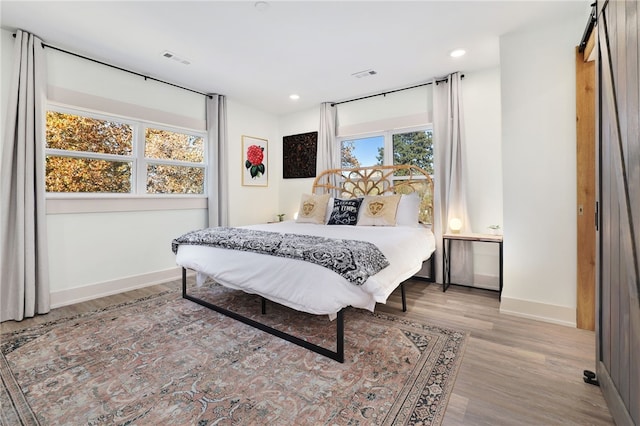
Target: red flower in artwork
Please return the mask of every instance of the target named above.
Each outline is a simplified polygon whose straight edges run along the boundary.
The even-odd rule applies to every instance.
[[[254,178],[262,176],[265,172],[265,167],[263,163],[264,157],[264,148],[257,145],[251,145],[247,148],[245,166],[247,170],[249,170],[251,177]]]
[[[264,156],[263,149],[260,147],[256,145],[252,145],[248,147],[247,152],[247,158],[251,163],[253,165],[258,165],[262,163],[263,161]]]

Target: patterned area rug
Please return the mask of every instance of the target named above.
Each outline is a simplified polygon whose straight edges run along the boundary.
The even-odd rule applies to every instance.
[[[256,424],[301,425],[440,424],[463,356],[467,334],[406,320],[395,316],[351,309],[345,311],[345,363],[341,364],[183,299],[178,291],[169,291],[161,294],[19,331],[2,335],[2,355],[0,361],[2,419],[5,424],[89,424],[154,424],[207,425]],[[335,349],[335,324],[325,316],[312,316],[269,303],[266,315],[261,315],[259,297],[214,286],[197,289],[197,295],[287,332],[331,349]]]

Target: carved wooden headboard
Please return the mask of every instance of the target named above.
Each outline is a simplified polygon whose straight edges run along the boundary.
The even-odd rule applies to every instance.
[[[329,193],[342,198],[353,198],[368,195],[401,194],[417,193],[421,199],[419,217],[420,223],[431,224],[433,220],[433,204],[434,186],[433,181],[426,171],[416,166],[410,165],[380,166],[340,169],[332,169],[326,170],[316,177],[311,191],[315,194]]]

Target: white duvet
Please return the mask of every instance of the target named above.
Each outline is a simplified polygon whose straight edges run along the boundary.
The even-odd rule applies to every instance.
[[[175,259],[179,266],[196,271],[200,279],[204,274],[223,286],[259,295],[288,307],[313,314],[328,314],[333,318],[343,307],[352,306],[373,311],[376,303],[386,303],[387,298],[400,283],[417,273],[435,249],[435,239],[431,231],[423,227],[343,226],[332,226],[287,221],[278,223],[247,226],[243,228],[285,233],[293,233],[336,238],[368,241],[376,245],[386,257],[390,265],[371,277],[361,286],[355,285],[330,269],[305,261],[249,252],[194,245],[180,245]]]

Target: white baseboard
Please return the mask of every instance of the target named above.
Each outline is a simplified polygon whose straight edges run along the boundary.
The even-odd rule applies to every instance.
[[[51,308],[56,308],[82,302],[149,286],[163,283],[181,278],[181,268],[176,267],[166,270],[153,272],[151,273],[127,277],[115,280],[105,282],[90,284],[85,286],[57,291],[51,293]]]
[[[527,300],[509,298],[503,295],[501,300],[500,309],[500,313],[512,315],[547,322],[576,328],[576,309],[570,307],[546,304]]]

